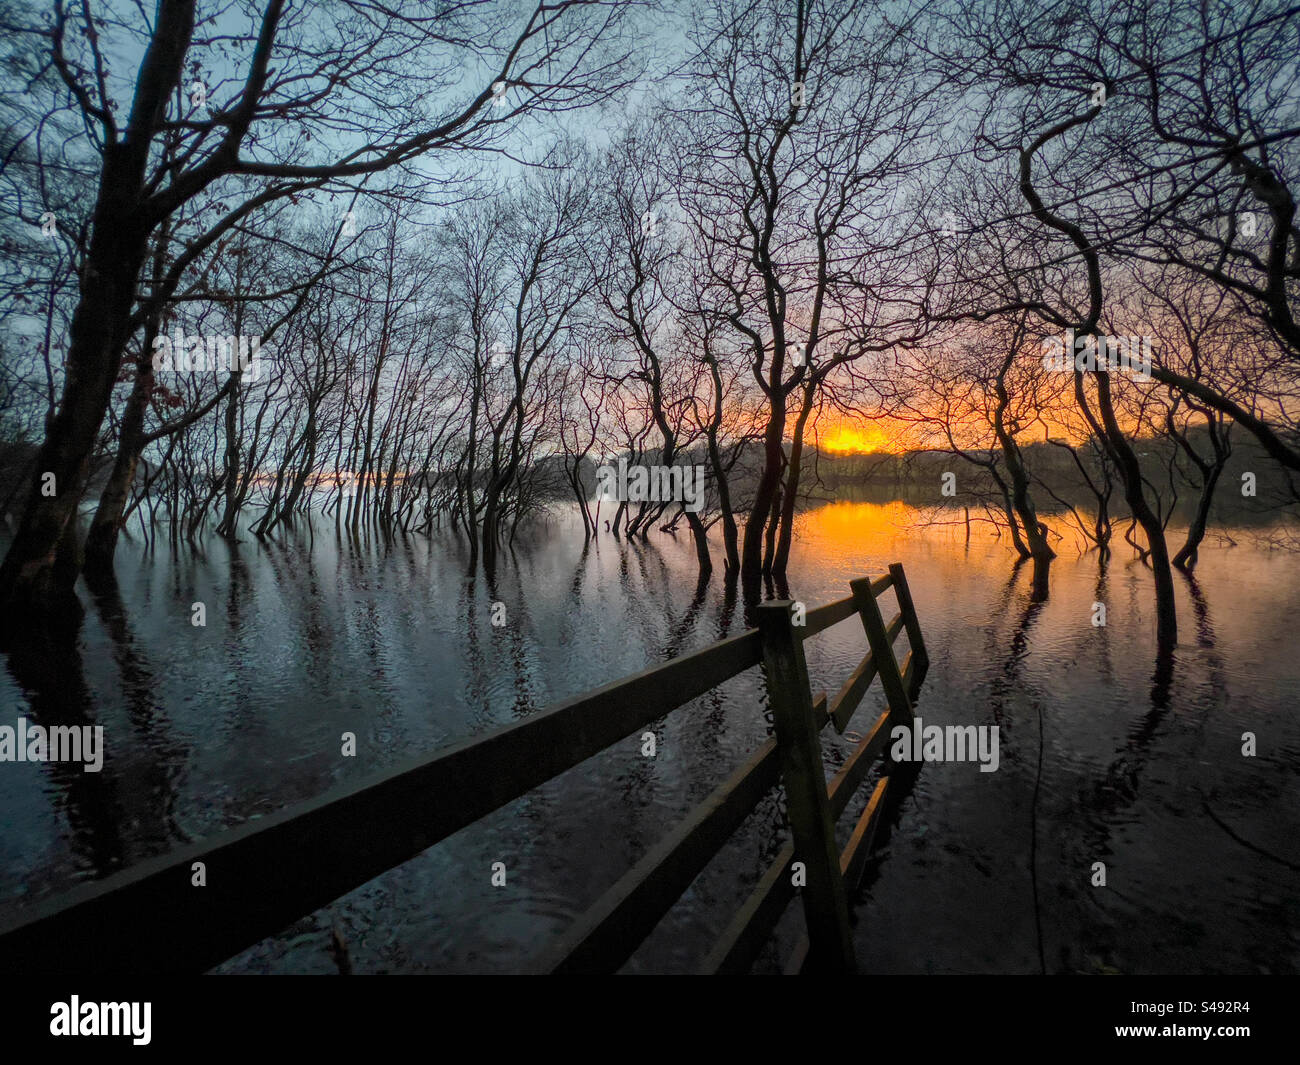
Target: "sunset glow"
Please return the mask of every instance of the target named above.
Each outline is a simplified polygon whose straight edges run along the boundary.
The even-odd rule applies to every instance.
[[[851,454],[884,453],[899,454],[907,450],[900,435],[892,433],[887,424],[862,420],[854,422],[844,421],[831,428],[821,430],[816,442],[820,449],[832,454]]]

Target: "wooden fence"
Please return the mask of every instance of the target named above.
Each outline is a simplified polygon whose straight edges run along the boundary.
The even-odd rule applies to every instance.
[[[807,612],[803,627],[796,626],[789,601],[759,606],[759,627],[575,698],[469,741],[136,866],[33,907],[18,924],[0,932],[0,973],[16,976],[41,973],[202,972],[254,945],[753,666],[764,665],[776,733],[581,916],[536,968],[550,972],[613,972],[622,965],[771,789],[783,782],[791,837],[704,961],[705,972],[746,972],[796,892],[801,895],[808,934],[786,969],[851,971],[855,965],[847,902],[861,876],[884,805],[891,776],[883,774],[841,854],[834,825],[876,760],[886,754],[891,725],[912,722],[912,708],[929,660],[901,563],[884,577],[852,581],[850,596]],[[833,697],[810,692],[802,641],[856,615],[863,624],[870,650]],[[872,681],[879,676],[888,704],[827,787],[819,734],[829,721],[842,733]],[[900,610],[886,623],[877,599],[892,586]],[[892,646],[904,629],[911,647],[900,668]],[[206,887],[191,887],[194,862],[205,865]],[[795,887],[794,863],[802,862],[803,885]]]

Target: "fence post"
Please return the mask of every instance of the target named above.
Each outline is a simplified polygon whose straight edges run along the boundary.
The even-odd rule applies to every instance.
[[[891,718],[895,723],[911,726],[913,719],[911,697],[904,687],[898,663],[888,636],[885,623],[875,596],[872,592],[870,578],[859,578],[849,583],[867,635],[873,659],[890,708]],[[903,608],[904,618],[907,611]]]
[[[818,728],[815,719],[801,639],[793,631],[790,601],[763,603],[757,611],[765,663],[769,701],[772,708],[796,860],[804,863],[806,876],[802,897],[810,945],[808,960],[810,971],[852,972],[855,967],[846,894],[830,809]]]
[[[897,598],[902,613],[910,647],[915,657],[916,665],[909,697],[915,701],[929,666],[929,659],[916,612],[902,563],[892,563],[889,568]]]

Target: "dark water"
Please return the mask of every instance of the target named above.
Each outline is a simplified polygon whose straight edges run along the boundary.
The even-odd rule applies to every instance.
[[[1107,569],[1067,551],[1054,565],[1051,602],[1029,604],[1026,572],[1012,576],[1007,546],[958,528],[909,529],[916,513],[903,505],[834,504],[804,516],[791,565],[791,594],[812,606],[846,594],[849,579],[904,561],[933,662],[917,710],[926,722],[1000,726],[1000,770],[984,774],[973,764],[926,764],[855,901],[857,955],[866,972],[1300,972],[1300,643],[1300,556],[1247,543],[1204,548],[1195,585],[1179,577],[1180,643],[1169,680],[1156,678],[1150,577],[1123,546]],[[562,520],[521,547],[494,589],[466,579],[457,547],[421,538],[341,548],[331,530],[288,545],[210,543],[206,556],[146,557],[127,543],[117,564],[122,596],[90,606],[79,651],[23,683],[0,671],[0,725],[22,714],[105,726],[105,769],[0,763],[0,919],[63,889],[276,810],[717,639],[744,626],[744,605],[727,599],[719,577],[697,598],[688,542],[627,546],[605,538],[585,552],[573,526]],[[356,972],[519,970],[768,735],[762,680],[753,670],[659,724],[657,756],[644,758],[637,735],[225,964],[222,971],[332,972],[331,932],[342,936]],[[770,797],[629,962],[629,971],[684,971],[697,964],[782,843],[782,810]],[[860,626],[851,619],[806,644],[813,689],[835,690],[866,650]],[[843,738],[825,733],[831,767],[883,707],[876,685]],[[796,903],[759,968],[772,969],[799,925]],[[341,732],[357,733],[358,757],[340,757]],[[839,824],[846,834],[870,789],[865,787]],[[1258,756],[1241,756],[1244,731],[1256,733]],[[491,626],[492,601],[506,604],[507,625]],[[492,863],[506,863],[507,886],[491,886]],[[207,627],[191,626],[193,602],[206,604]],[[1093,602],[1107,604],[1107,626],[1092,626]],[[1107,886],[1090,885],[1097,861],[1106,863]]]

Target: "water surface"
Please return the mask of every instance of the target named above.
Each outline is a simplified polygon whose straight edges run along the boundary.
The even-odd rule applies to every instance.
[[[1300,972],[1300,718],[1297,714],[1300,558],[1245,533],[1205,546],[1195,582],[1178,577],[1180,642],[1170,676],[1157,677],[1150,575],[1123,544],[1107,567],[1063,548],[1047,604],[1028,602],[1028,572],[1013,573],[1006,543],[958,526],[914,528],[919,512],[904,504],[835,503],[803,515],[791,563],[790,594],[812,606],[846,594],[849,580],[904,562],[932,660],[917,711],[926,722],[999,726],[1000,769],[981,774],[975,764],[926,764],[899,810],[853,904],[859,965],[868,972]],[[276,544],[208,542],[203,555],[121,547],[118,596],[92,597],[77,652],[29,676],[0,670],[0,723],[24,714],[46,722],[103,724],[108,748],[102,773],[24,762],[0,765],[0,915],[7,919],[51,894],[301,801],[743,629],[746,608],[718,576],[698,595],[688,539],[627,545],[606,536],[584,548],[579,527],[562,515],[519,547],[494,584],[465,577],[466,553],[453,541],[416,538],[341,545],[327,525]],[[219,967],[228,972],[335,972],[331,935],[345,941],[354,972],[510,972],[525,965],[770,734],[760,671],[754,669],[657,724],[657,756],[644,758],[638,734]],[[784,840],[779,796],[769,797],[629,962],[628,971],[685,971],[696,966]],[[835,691],[867,648],[853,618],[806,643],[813,688]],[[884,708],[877,684],[842,737],[825,732],[828,771]],[[774,970],[800,928],[796,904],[758,968]],[[864,787],[839,824],[845,838],[870,789]],[[357,735],[358,757],[341,757],[340,735]],[[507,886],[491,886],[492,863],[506,864]],[[1242,734],[1255,733],[1258,755],[1242,757]],[[1107,886],[1092,887],[1094,862],[1106,863]],[[191,625],[193,603],[206,605],[206,627]],[[492,603],[505,603],[506,625],[492,626]],[[1107,605],[1107,625],[1092,625],[1095,602]]]

